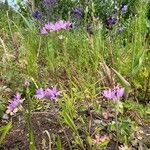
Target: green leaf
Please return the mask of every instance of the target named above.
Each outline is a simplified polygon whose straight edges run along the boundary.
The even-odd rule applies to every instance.
[[[4,108],[2,104],[0,102],[0,119],[4,113]]]
[[[104,148],[108,145],[109,141],[110,140],[105,140],[105,141],[98,144],[97,147],[100,148]]]
[[[121,101],[118,101],[117,104],[117,108],[116,108],[118,112],[121,112],[119,113],[123,114],[123,105]]]
[[[12,127],[12,123],[10,122],[5,126],[0,127],[0,131],[3,131],[1,136],[0,137],[0,145],[1,145],[3,140],[4,140],[6,135]]]
[[[136,75],[140,69],[144,60],[145,52],[145,50],[143,50],[139,52],[136,57],[132,68],[132,75]]]
[[[91,148],[92,144],[92,138],[89,136],[87,136],[87,141]]]
[[[61,141],[59,136],[57,136],[57,139],[56,144],[57,150],[62,150],[62,146]]]
[[[67,112],[64,111],[62,114],[62,115],[64,118],[65,123],[67,123],[73,131],[77,134],[77,130],[76,126],[73,121],[72,119]]]
[[[30,23],[22,14],[18,12],[18,13],[22,18],[25,23],[30,30],[32,31],[32,26],[34,25]]]

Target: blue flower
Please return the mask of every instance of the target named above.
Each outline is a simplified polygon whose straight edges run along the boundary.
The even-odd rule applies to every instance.
[[[78,7],[79,8],[75,8],[73,12],[74,12],[74,13],[77,18],[81,18],[83,16],[83,12],[82,8]]]
[[[32,15],[35,19],[41,19],[42,16],[40,12],[36,10],[36,11],[33,12]]]
[[[112,26],[116,24],[117,22],[117,18],[112,16],[110,16],[106,18],[106,24],[111,27]]]
[[[121,8],[122,13],[125,14],[128,10],[128,5],[123,4]]]
[[[116,30],[120,33],[123,32],[123,27],[120,27]]]

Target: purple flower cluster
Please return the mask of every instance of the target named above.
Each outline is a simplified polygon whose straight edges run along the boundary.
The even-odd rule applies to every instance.
[[[112,29],[112,27],[116,24],[118,24],[116,23],[120,21],[117,19],[118,18],[113,15],[110,16],[109,15],[106,19],[106,25],[110,28],[108,29]],[[127,13],[128,9],[128,5],[124,4],[122,4],[120,8],[121,14],[123,14]],[[123,28],[122,27],[118,27],[118,30],[116,30],[120,33],[123,32]]]
[[[40,88],[36,90],[36,94],[35,97],[39,99],[43,99],[46,98],[44,99],[56,100],[60,95],[61,91],[57,90],[55,86],[54,88],[49,89],[51,88],[45,88],[47,89]]]
[[[18,109],[17,108],[23,101],[21,98],[21,94],[17,92],[13,99],[9,101],[9,105],[8,105],[6,113],[10,114],[11,115],[12,115],[17,112]]]
[[[115,89],[104,90],[103,93],[102,93],[105,98],[115,100],[119,100],[124,94],[124,88],[121,88],[117,86],[118,87],[113,88]]]
[[[113,16],[109,16],[108,18],[107,16],[106,23],[107,25],[111,27],[117,23],[117,18]]]
[[[68,21],[65,21],[62,20],[58,21],[55,23],[50,22],[50,23],[45,24],[43,28],[41,30],[41,34],[46,35],[50,32],[57,31],[64,29],[70,29],[72,27],[72,23]]]

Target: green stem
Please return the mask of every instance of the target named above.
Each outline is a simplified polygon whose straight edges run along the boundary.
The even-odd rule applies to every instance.
[[[27,120],[29,135],[29,149],[32,150],[36,150],[35,141],[33,130],[31,118],[31,103],[29,95],[29,90],[27,87],[26,93],[27,97],[26,95],[27,99],[28,111],[27,116]]]
[[[144,103],[146,100],[147,96],[150,86],[150,73],[149,73],[147,81],[146,88],[143,101]]]
[[[119,135],[118,132],[119,134],[118,121],[118,116],[117,103],[117,101],[119,100],[115,99],[115,118],[116,132],[116,150],[118,149],[118,139]]]
[[[31,8],[34,13],[35,10],[35,0],[30,0],[31,2]]]

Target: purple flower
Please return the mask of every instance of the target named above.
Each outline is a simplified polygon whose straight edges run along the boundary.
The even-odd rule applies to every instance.
[[[46,29],[45,28],[44,26],[41,30],[41,34],[43,35],[47,35],[48,33]]]
[[[74,12],[74,14],[77,18],[81,18],[83,15],[83,9],[78,7],[79,8],[75,8],[73,12]]]
[[[111,27],[112,26],[116,24],[117,22],[117,18],[112,16],[110,16],[106,18],[106,24]]]
[[[59,20],[61,21],[57,21],[55,24],[55,31],[57,31],[63,29],[69,29],[71,26],[73,24],[68,21]]]
[[[43,98],[52,100],[56,100],[60,95],[61,91],[57,90],[57,89],[55,86],[54,88],[50,89],[52,88],[46,88],[45,90],[42,88],[38,89],[36,92],[36,93],[35,97],[39,99],[43,99]]]
[[[103,93],[102,93],[105,98],[115,100],[117,99],[118,100],[123,96],[124,92],[124,88],[121,88],[117,86],[118,87],[113,88],[115,89],[104,90]]]
[[[45,94],[43,88],[40,88],[36,90],[36,94],[35,97],[39,99],[43,99],[45,96]]]
[[[123,4],[121,8],[122,13],[125,14],[126,13],[128,9],[128,5]]]
[[[103,96],[108,99],[114,99],[115,95],[115,92],[113,90],[109,89],[110,90],[104,90],[103,92]]]
[[[55,30],[53,31],[57,31],[62,29],[66,29],[66,27],[65,23],[61,20],[59,21],[54,24],[55,26]]]
[[[123,27],[120,27],[116,30],[120,33],[123,32]]]
[[[13,99],[9,101],[9,105],[8,105],[6,113],[7,113],[11,115],[12,115],[17,112],[18,109],[17,108],[23,101],[21,98],[21,94],[18,92],[17,92]]]
[[[52,23],[46,23],[48,24],[44,24],[46,25],[44,26],[47,31],[51,31],[50,32],[55,30],[55,25]]]
[[[41,19],[42,16],[40,12],[36,10],[36,11],[33,12],[32,15],[35,19]]]
[[[47,88],[45,91],[45,97],[52,100],[56,100],[59,95],[60,97],[60,91],[57,90],[55,86],[54,88],[50,89],[51,88]]]
[[[118,100],[119,99],[123,96],[124,92],[124,88],[121,88],[117,86],[114,90],[115,92],[115,96]]]
[[[17,101],[19,101],[21,99],[21,95],[18,91],[14,97],[14,100]]]
[[[68,21],[65,21],[61,20],[59,21],[55,22],[57,23],[52,23],[50,22],[44,25],[44,26],[41,30],[41,34],[46,35],[48,34],[48,32],[58,31],[64,29],[68,29],[72,27],[72,23]]]

